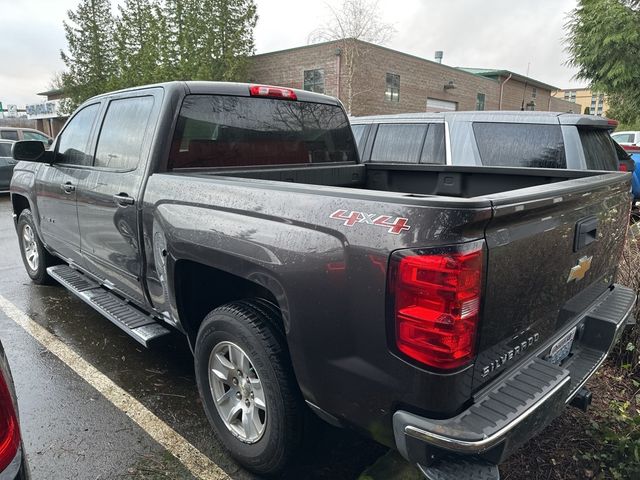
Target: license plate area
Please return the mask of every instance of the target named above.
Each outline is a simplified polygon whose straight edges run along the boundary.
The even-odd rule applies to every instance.
[[[574,327],[561,338],[552,346],[546,361],[558,365],[569,355],[576,333],[577,327]]]

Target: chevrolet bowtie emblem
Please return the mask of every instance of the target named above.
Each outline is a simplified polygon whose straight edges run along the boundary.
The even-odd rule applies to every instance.
[[[574,280],[578,281],[583,279],[590,268],[593,256],[586,256],[579,259],[577,265],[571,268],[567,281],[568,283]]]

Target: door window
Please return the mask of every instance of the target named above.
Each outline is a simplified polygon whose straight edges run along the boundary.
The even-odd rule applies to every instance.
[[[17,130],[0,130],[0,138],[4,139],[17,141],[19,139]]]
[[[382,163],[410,163],[417,164],[420,158],[420,154],[427,130],[427,124],[381,124],[378,128],[371,156],[371,162]]]
[[[528,167],[541,168],[566,168],[566,160],[564,144],[561,130],[559,125],[515,123],[486,123],[474,122],[473,129],[482,163],[486,166]]]
[[[111,101],[104,119],[99,136],[96,153],[95,166],[100,167],[121,170],[132,170],[136,169],[140,161],[144,138],[154,101],[152,95],[132,98],[120,99]]]
[[[92,161],[92,157],[88,151],[88,144],[91,131],[99,110],[99,104],[94,104],[86,107],[79,111],[70,121],[60,135],[58,143],[56,161],[59,163],[77,165],[91,165]]]
[[[429,124],[428,130],[421,156],[420,163],[427,164],[445,164],[445,145],[444,124],[432,123],[434,124]]]

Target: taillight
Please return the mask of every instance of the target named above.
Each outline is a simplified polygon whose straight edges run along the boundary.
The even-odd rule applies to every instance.
[[[623,172],[627,172],[628,170],[628,168],[626,164],[621,162],[619,164],[619,171]]]
[[[20,443],[20,436],[18,420],[10,392],[5,379],[0,370],[0,471],[3,471],[13,460],[18,450]]]
[[[483,241],[465,245],[428,250],[406,251],[397,252],[392,256],[389,283],[390,300],[395,323],[395,335],[396,347],[405,355],[418,362],[437,369],[450,370],[465,366],[474,357],[481,299],[483,262]]]
[[[271,98],[279,98],[291,100],[297,100],[297,96],[293,90],[287,88],[264,85],[251,85],[249,88],[251,96],[257,96]]]

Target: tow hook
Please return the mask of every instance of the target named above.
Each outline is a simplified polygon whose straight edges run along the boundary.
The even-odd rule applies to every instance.
[[[586,412],[588,408],[592,401],[592,394],[590,390],[584,387],[579,390],[571,401],[570,405],[579,409]]]

